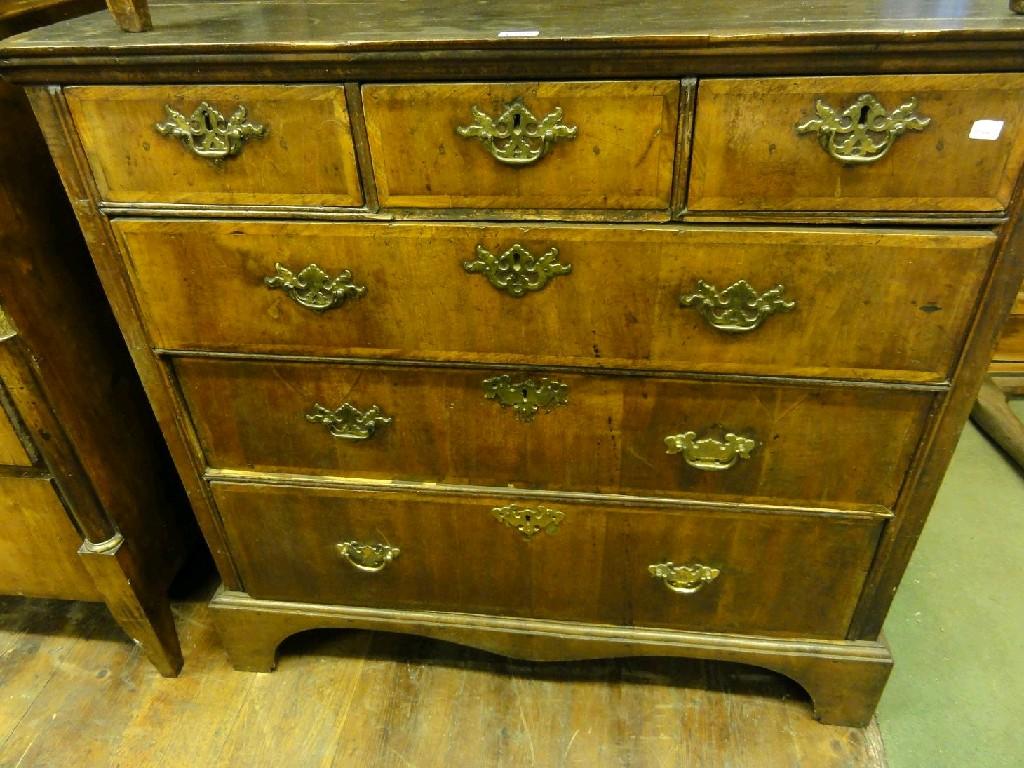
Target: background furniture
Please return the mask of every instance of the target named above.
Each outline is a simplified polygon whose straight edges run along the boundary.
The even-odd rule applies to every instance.
[[[790,675],[810,691],[822,720],[859,725],[869,719],[892,663],[879,629],[975,397],[1023,271],[1020,168],[1024,159],[1024,24],[999,0],[971,0],[943,19],[878,2],[836,2],[817,20],[803,2],[766,8],[709,0],[693,4],[595,2],[583,17],[547,3],[345,3],[154,3],[152,33],[124,36],[101,14],[14,39],[2,52],[7,73],[26,86],[225,583],[211,605],[232,662],[241,669],[270,670],[279,640],[304,628],[333,626],[419,633],[532,659],[675,654],[761,665]]]
[[[975,423],[982,429],[1020,466],[1024,469],[1024,425],[1007,404],[1007,397],[1024,396],[1024,286],[1022,286],[1005,325],[994,355],[989,377],[984,382],[972,414]]]
[[[182,662],[166,590],[183,558],[191,530],[179,485],[125,347],[95,275],[82,236],[21,88],[0,82],[0,268],[0,510],[4,526],[0,544],[0,593],[105,602],[124,630],[136,641],[163,675],[175,675]],[[95,9],[97,2],[22,2],[0,13],[0,37],[69,15]]]

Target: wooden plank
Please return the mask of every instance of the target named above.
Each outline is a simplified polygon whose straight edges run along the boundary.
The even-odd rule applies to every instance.
[[[0,711],[0,764],[7,765],[17,761],[7,759],[8,747],[12,739],[21,737],[27,714],[53,682],[60,683],[62,672],[66,673],[68,660],[84,646],[99,653],[111,639],[127,657],[132,649],[123,643],[123,636],[105,609],[98,604],[2,597],[0,601],[0,689],[2,693]]]
[[[367,765],[376,768],[437,767],[457,765],[517,768],[524,765],[617,768],[629,766],[728,765],[732,768],[787,768],[795,764],[823,768],[883,768],[876,725],[863,729],[823,726],[809,718],[805,697],[796,686],[773,674],[736,665],[657,659],[548,664],[511,661],[444,643],[384,634],[336,632],[302,635],[288,641],[279,670],[270,676],[232,672],[216,640],[202,594],[176,607],[188,664],[179,678],[166,681],[140,659],[101,606],[13,600],[0,601],[0,650],[18,646],[20,650],[0,655],[0,683],[15,707],[0,707],[0,765],[65,765],[72,743],[77,765],[130,765],[134,768],[236,765],[258,768],[282,765],[323,766]]]

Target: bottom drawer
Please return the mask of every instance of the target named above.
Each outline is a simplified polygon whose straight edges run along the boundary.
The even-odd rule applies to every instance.
[[[883,521],[877,517],[633,506],[519,499],[502,496],[342,489],[213,482],[213,489],[232,553],[248,593],[257,598],[463,612],[718,632],[843,638],[869,566]]]
[[[0,477],[0,528],[4,532],[0,539],[0,593],[76,600],[97,601],[102,599],[77,553],[82,541],[49,479]]]

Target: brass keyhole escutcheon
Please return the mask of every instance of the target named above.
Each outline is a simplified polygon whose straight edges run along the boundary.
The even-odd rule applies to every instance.
[[[931,122],[931,118],[916,115],[917,99],[912,98],[889,113],[873,94],[868,93],[860,96],[842,111],[834,108],[821,99],[817,100],[814,108],[816,116],[808,119],[796,126],[797,135],[816,134],[823,149],[833,158],[846,164],[862,164],[876,162],[887,154],[897,138],[909,131],[923,131]]]
[[[495,159],[507,165],[524,166],[537,162],[547,154],[556,142],[575,139],[578,127],[565,125],[561,122],[562,110],[559,106],[539,119],[527,108],[522,98],[518,97],[505,105],[504,110],[497,118],[492,118],[475,105],[470,109],[475,121],[468,125],[456,127],[456,131],[461,137],[478,139]]]

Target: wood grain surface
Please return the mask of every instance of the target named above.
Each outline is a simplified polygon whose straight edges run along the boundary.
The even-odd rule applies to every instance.
[[[794,387],[568,374],[550,375],[568,387],[567,403],[526,423],[485,395],[483,382],[503,371],[208,360],[176,359],[174,366],[209,465],[216,468],[556,490],[636,493],[686,498],[862,508],[893,505],[932,402],[932,393],[835,388]],[[690,430],[722,440],[726,431],[750,436],[760,444],[749,457],[725,471],[705,471],[688,466],[681,455],[668,455],[664,438]],[[347,401],[364,411],[374,405],[394,420],[366,440],[339,439],[306,418],[317,402],[334,410]],[[511,374],[516,382],[525,375],[540,380],[544,371]]]
[[[11,416],[3,407],[3,394],[0,390],[0,465],[15,466],[31,466],[33,462],[11,420]]]
[[[606,624],[663,627],[701,631],[834,638],[844,637],[882,522],[871,518],[834,520],[823,516],[682,512],[668,513],[636,504],[619,510],[584,504],[544,502],[565,515],[557,530],[528,539],[492,517],[491,508],[508,506],[510,499],[493,496],[428,498],[407,494],[213,483],[214,492],[244,584],[251,596],[271,599],[531,617]],[[675,594],[648,572],[648,566],[669,561],[681,564],[699,563],[720,569],[722,575],[693,595]],[[377,574],[359,571],[338,554],[337,545],[348,540],[399,547],[400,555]],[[517,502],[521,508],[537,508],[528,499]]]
[[[102,200],[139,202],[359,206],[362,198],[343,86],[324,85],[282,86],[266,85],[244,86],[205,85],[172,87],[87,87],[67,89],[67,97]],[[219,162],[197,156],[176,137],[160,135],[155,126],[168,120],[167,105],[187,117],[205,100],[227,119],[240,105],[246,107],[248,121],[266,127],[265,138],[248,138],[238,155]]]
[[[619,0],[594,0],[581,15],[576,8],[537,0],[525,0],[513,5],[454,0],[441,4],[420,0],[412,3],[399,0],[272,0],[209,4],[167,0],[149,0],[156,22],[151,36],[123,36],[106,14],[96,14],[75,25],[59,25],[10,42],[13,50],[57,49],[64,50],[159,52],[175,46],[190,54],[198,50],[359,49],[410,49],[441,44],[456,50],[478,47],[513,49],[534,45],[587,48],[603,43],[648,46],[655,42],[676,46],[734,45],[745,36],[762,45],[767,36],[792,45],[812,37],[827,42],[882,38],[910,44],[920,36],[939,40],[1012,39],[1024,33],[1024,23],[1008,11],[1006,0],[963,0],[938,12],[929,4],[894,4],[885,0],[815,0],[812,14],[803,0],[783,0],[768,6],[738,4],[733,0],[709,0],[681,5],[668,14],[658,0],[639,0],[625,5]],[[537,32],[536,36],[509,38],[500,32]],[[179,25],[189,24],[189,39],[183,41]]]
[[[595,83],[515,83],[389,86],[363,86],[362,94],[369,141],[380,202],[383,207],[593,209],[668,209],[673,180],[680,93],[679,82],[640,81]],[[576,138],[556,141],[546,155],[529,166],[509,166],[493,158],[477,138],[460,136],[455,128],[476,123],[470,108],[477,107],[495,120],[518,97],[538,120],[561,107],[563,124],[576,129]]]
[[[0,517],[3,521],[4,534],[0,539],[0,593],[65,599],[102,600],[77,553],[83,539],[73,525],[51,481],[46,479],[0,477]]]
[[[274,675],[241,674],[230,667],[213,626],[202,591],[175,606],[187,662],[179,678],[165,681],[146,665],[100,606],[0,598],[0,677],[10,705],[0,708],[0,764],[65,765],[71,755],[80,766],[130,765],[134,768],[238,767],[279,768],[283,754],[293,766],[403,768],[561,766],[565,768],[651,768],[664,765],[729,766],[733,768],[885,768],[884,751],[876,722],[865,729],[821,725],[810,717],[807,697],[797,685],[778,675],[742,665],[673,659],[638,659],[551,664],[516,661],[438,641],[376,632],[309,632],[285,642],[279,669]]]
[[[700,85],[688,206],[695,210],[735,210],[1000,211],[1006,208],[1024,158],[1024,74],[963,75],[705,80]],[[822,149],[815,134],[797,134],[796,125],[816,116],[815,105],[819,99],[838,111],[848,108],[863,93],[873,94],[890,113],[913,98],[918,101],[914,113],[932,120],[922,131],[909,130],[895,139],[889,152],[876,162],[844,165]],[[1002,125],[996,141],[971,138],[976,120],[1000,121]]]
[[[130,276],[154,343],[158,348],[342,356],[372,356],[527,364],[554,364],[907,381],[944,381],[970,318],[995,238],[986,232],[801,229],[450,224],[404,224],[117,220],[114,226],[125,242]],[[696,292],[701,279],[722,290],[743,278],[760,294],[783,284],[785,298],[797,302],[793,312],[775,314],[750,333],[727,333],[711,328],[696,309],[680,307],[680,297]],[[553,277],[542,290],[516,298],[492,286],[484,274],[468,274],[463,264],[475,259],[478,244],[497,255],[517,242],[538,257],[556,247],[558,263],[572,266],[572,273]],[[347,268],[367,295],[324,313],[310,311],[264,283],[279,263],[295,272],[314,262],[333,277]]]

